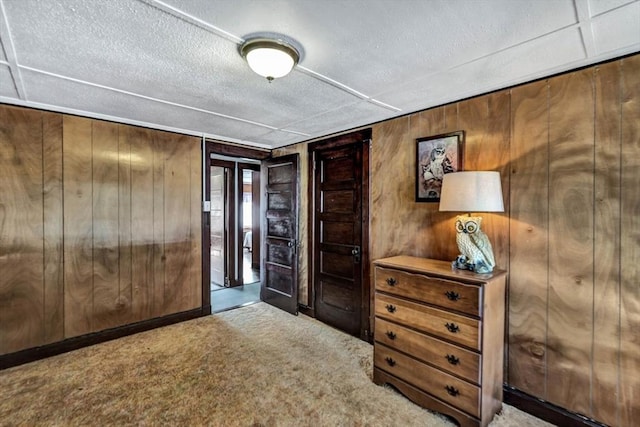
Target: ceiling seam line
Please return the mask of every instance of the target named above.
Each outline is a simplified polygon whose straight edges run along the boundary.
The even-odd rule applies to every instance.
[[[243,38],[228,32],[201,19],[191,15],[159,0],[139,0],[139,1],[157,9],[172,16],[220,37],[228,40],[236,44],[239,44],[245,42]]]
[[[232,116],[196,107],[189,106],[174,102],[160,99],[112,87],[86,81],[53,73],[27,66],[19,66],[19,67],[27,70],[57,78],[111,91],[164,104],[199,112],[245,123],[272,130],[277,130],[278,127],[256,122],[250,120]]]
[[[590,16],[590,19],[597,18],[607,14],[618,10],[629,6],[637,2],[634,0],[630,0],[629,2],[622,4],[607,10],[598,13]]]
[[[2,36],[3,34],[7,37],[6,43],[2,43],[12,78],[14,86],[19,97],[24,100],[27,101],[26,89],[25,89],[19,66],[17,59],[17,52],[13,40],[9,26],[9,22],[3,0],[0,0],[0,19],[4,22],[4,26],[0,26],[0,42],[4,39]],[[5,27],[5,31],[1,30]]]
[[[522,46],[533,41],[539,40],[558,32],[573,28],[580,29],[581,23],[577,22],[546,33],[536,37],[532,38],[526,40],[495,51],[485,55],[480,56],[468,61],[460,63],[444,70],[435,71],[421,76],[418,78],[411,80],[405,82],[401,87],[406,87],[410,86],[416,82],[421,81],[430,77],[445,73],[451,72],[452,70],[456,70],[483,60],[517,47]],[[379,94],[385,94],[383,92]]]
[[[584,51],[587,58],[589,58],[597,55],[597,51],[595,47],[593,32],[593,28],[591,24],[591,14],[588,0],[574,0],[577,16],[579,23],[579,30]]]

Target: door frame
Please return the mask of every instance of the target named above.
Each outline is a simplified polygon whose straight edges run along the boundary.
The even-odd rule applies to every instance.
[[[203,203],[202,210],[202,297],[202,315],[212,314],[211,301],[210,282],[211,278],[210,251],[210,212],[205,209],[206,202],[210,202],[210,161],[212,154],[234,157],[240,162],[242,158],[258,160],[266,160],[272,156],[271,150],[264,149],[242,147],[237,145],[209,139],[203,138],[202,175],[203,179],[202,192],[203,190],[202,199]]]
[[[346,134],[318,141],[308,144],[308,231],[308,298],[307,305],[299,307],[302,312],[315,318],[315,286],[314,279],[316,266],[314,248],[315,250],[315,163],[316,159],[315,152],[326,149],[337,148],[354,144],[362,144],[362,210],[361,231],[362,235],[361,250],[361,276],[362,280],[361,309],[361,323],[360,338],[372,343],[373,319],[370,312],[373,305],[371,287],[370,248],[369,244],[370,210],[369,202],[370,198],[370,151],[372,135],[371,127]]]

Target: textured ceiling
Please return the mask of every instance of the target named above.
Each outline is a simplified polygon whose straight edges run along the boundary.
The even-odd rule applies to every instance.
[[[273,148],[364,125],[630,53],[640,51],[640,0],[190,0],[0,0],[0,102],[36,107],[205,136],[260,147]],[[282,34],[303,48],[301,61],[290,75],[270,83],[252,72],[237,52],[240,44],[251,35]]]

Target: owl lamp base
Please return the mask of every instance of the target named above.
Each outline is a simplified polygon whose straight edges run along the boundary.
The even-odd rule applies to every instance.
[[[467,270],[473,271],[473,272],[485,274],[486,273],[490,273],[493,271],[493,267],[488,265],[483,262],[474,263],[469,260],[465,255],[460,255],[452,262],[452,266],[454,269]]]

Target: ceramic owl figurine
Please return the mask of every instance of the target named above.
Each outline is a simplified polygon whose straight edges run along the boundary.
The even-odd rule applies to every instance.
[[[457,236],[456,240],[460,253],[454,264],[455,268],[468,269],[480,273],[488,273],[492,272],[495,265],[495,261],[491,245],[487,236],[480,228],[482,218],[469,216],[457,216],[455,225],[456,225]]]

